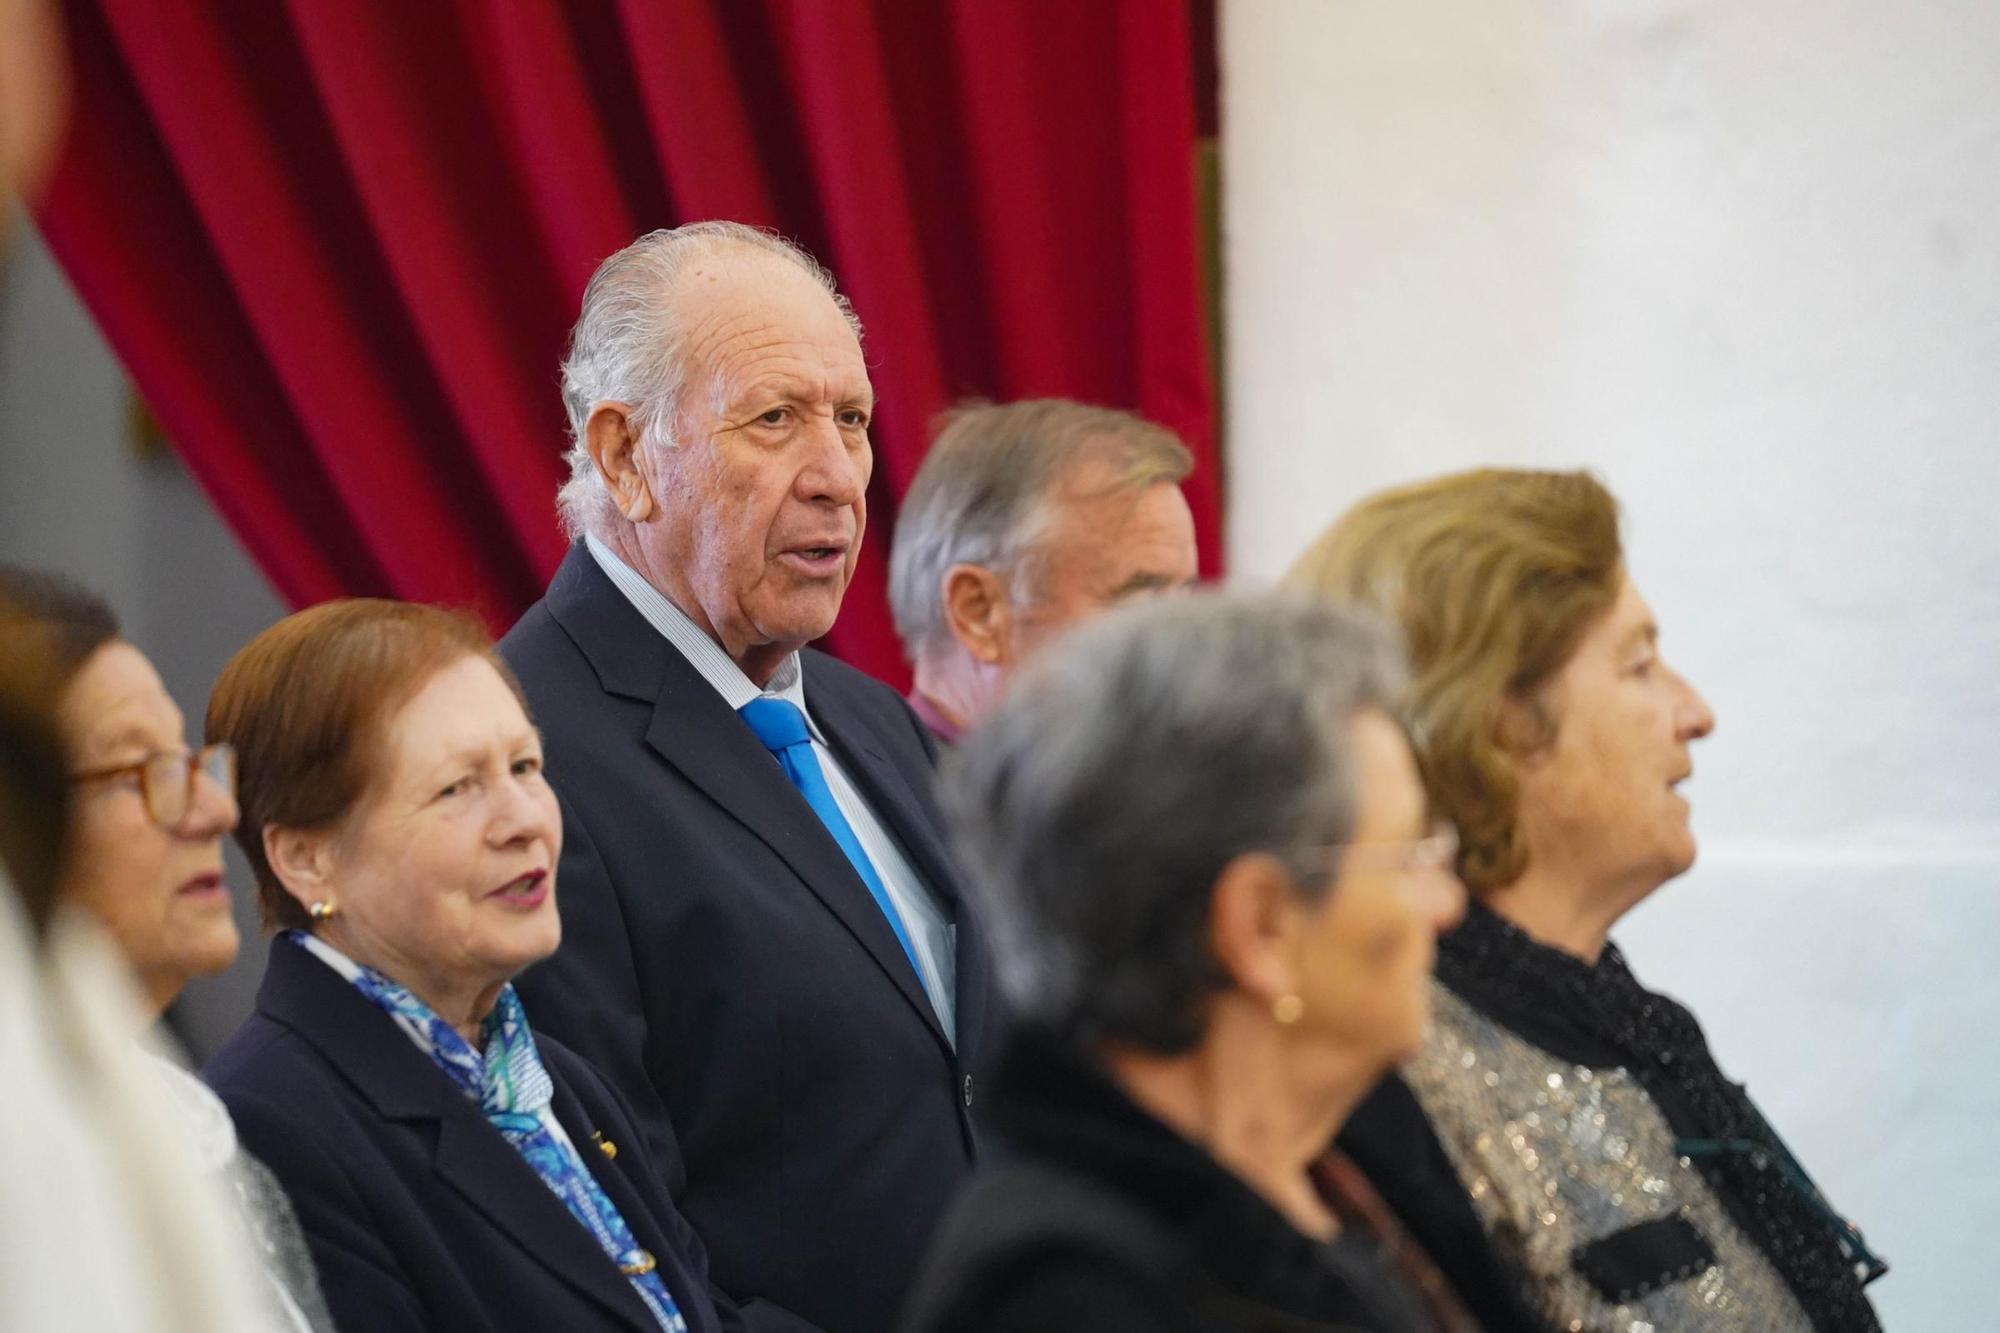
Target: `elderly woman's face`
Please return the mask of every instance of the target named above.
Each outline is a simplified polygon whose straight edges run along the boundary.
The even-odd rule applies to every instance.
[[[1693,773],[1689,745],[1712,731],[1715,718],[1699,694],[1661,658],[1653,614],[1628,577],[1611,608],[1586,632],[1574,654],[1536,701],[1555,727],[1552,740],[1518,759],[1519,792],[1518,816],[1533,872],[1610,893],[1640,896],[1689,868],[1696,856],[1688,802],[1675,788]]]
[[[1421,1045],[1429,1013],[1429,984],[1438,932],[1457,922],[1464,909],[1464,891],[1446,866],[1424,860],[1424,840],[1431,831],[1426,797],[1405,734],[1386,714],[1373,710],[1360,713],[1352,723],[1357,785],[1356,819],[1350,842],[1340,853],[1338,878],[1307,921],[1301,993],[1307,1022],[1321,1027],[1344,1047],[1388,1066],[1414,1055]]]
[[[477,998],[555,950],[561,938],[553,891],[562,831],[556,798],[543,777],[540,739],[506,683],[485,659],[470,655],[438,673],[388,720],[381,759],[359,804],[331,839],[327,880],[337,913],[318,929],[328,941],[355,959],[392,977],[453,1022]]]
[[[73,843],[65,876],[67,894],[103,922],[131,963],[150,999],[163,1008],[191,978],[227,968],[240,943],[223,874],[222,839],[238,822],[234,798],[204,774],[194,776],[183,815],[171,828],[161,825],[150,812],[140,773],[130,771],[84,780],[77,787]],[[129,643],[112,640],[90,656],[67,687],[60,703],[60,721],[78,773],[104,773],[160,754],[187,754],[182,716],[147,658]]]

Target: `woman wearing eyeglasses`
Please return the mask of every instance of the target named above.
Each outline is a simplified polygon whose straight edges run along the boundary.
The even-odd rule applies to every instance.
[[[1202,595],[1119,610],[1076,631],[1022,677],[945,770],[948,802],[970,872],[994,918],[998,971],[1022,1024],[980,1107],[998,1143],[939,1233],[905,1325],[915,1333],[1217,1333],[1233,1330],[1431,1330],[1444,1327],[1398,1274],[1366,1223],[1330,1201],[1311,1169],[1351,1107],[1423,1038],[1434,935],[1459,913],[1463,895],[1442,865],[1409,747],[1392,713],[1401,671],[1381,631],[1335,609],[1287,599]]]
[[[233,961],[240,943],[223,874],[222,839],[237,823],[232,755],[226,745],[192,751],[186,744],[183,718],[147,657],[120,635],[116,619],[103,601],[52,575],[0,567],[0,598],[12,623],[37,629],[60,680],[56,720],[69,756],[72,813],[59,897],[65,907],[82,909],[99,922],[126,960],[152,1015],[164,1012],[191,979],[219,972]],[[268,1326],[290,1332],[332,1328],[316,1278],[288,1202],[270,1172],[239,1147],[232,1122],[220,1100],[192,1075],[164,1060],[147,1058],[177,1121],[191,1138],[198,1158],[236,1200],[246,1227],[245,1241],[261,1258],[267,1278]]]
[[[1589,474],[1482,469],[1382,493],[1349,510],[1294,566],[1294,585],[1392,617],[1412,651],[1408,708],[1431,801],[1461,832],[1457,871],[1474,898],[1462,927],[1440,940],[1432,1030],[1421,1054],[1359,1110],[1340,1141],[1447,1272],[1488,1328],[1538,1330],[1873,1331],[1879,1326],[1861,1285],[1882,1270],[1855,1230],[1838,1218],[1742,1089],[1720,1071],[1692,1014],[1637,981],[1608,933],[1625,913],[1694,862],[1689,804],[1676,788],[1692,773],[1691,747],[1715,725],[1707,703],[1661,656],[1657,624],[1623,564],[1616,501]]]

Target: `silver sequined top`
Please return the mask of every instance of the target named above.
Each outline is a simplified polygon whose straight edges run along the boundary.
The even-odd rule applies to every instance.
[[[1810,1333],[1811,1324],[1777,1271],[1740,1231],[1696,1168],[1674,1152],[1675,1135],[1645,1090],[1623,1069],[1596,1070],[1557,1059],[1480,1013],[1440,984],[1433,983],[1433,1025],[1426,1047],[1402,1073],[1451,1160],[1494,1247],[1525,1278],[1528,1299],[1554,1328],[1601,1333],[1661,1333],[1697,1330],[1719,1333]],[[1714,1252],[1715,1265],[1645,1290],[1606,1295],[1575,1266],[1577,1249],[1642,1223],[1678,1215],[1700,1232]]]

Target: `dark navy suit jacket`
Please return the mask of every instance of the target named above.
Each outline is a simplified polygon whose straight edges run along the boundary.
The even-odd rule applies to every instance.
[[[613,1261],[479,1109],[389,1017],[323,962],[283,938],[274,942],[254,1014],[209,1063],[204,1074],[228,1107],[245,1149],[272,1168],[297,1211],[336,1324],[355,1333],[583,1333],[659,1333],[659,1325]],[[692,1333],[725,1333],[742,1325],[710,1300],[703,1247],[667,1196],[645,1142],[619,1098],[585,1061],[537,1032],[539,1052],[555,1086],[553,1111],[641,1245],[651,1252]],[[617,1147],[614,1159],[592,1145],[597,1133]]]
[[[993,1019],[985,942],[944,845],[931,795],[933,754],[928,737],[897,693],[830,657],[808,650],[802,656],[807,705],[841,764],[956,923],[956,1051],[889,925],[846,858],[771,756],[719,694],[621,594],[582,545],[570,550],[547,592],[501,643],[542,729],[549,777],[564,806],[565,845],[558,880],[565,941],[557,955],[520,979],[532,1014],[616,1080],[648,1128],[676,1199],[707,1245],[717,1286],[738,1300],[751,1328],[876,1333],[891,1329],[935,1225],[974,1162],[974,1071]]]

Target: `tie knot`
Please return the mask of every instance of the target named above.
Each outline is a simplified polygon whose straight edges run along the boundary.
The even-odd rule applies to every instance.
[[[777,754],[789,748],[809,741],[809,732],[803,712],[791,702],[780,698],[762,697],[745,704],[738,712],[768,751]]]

